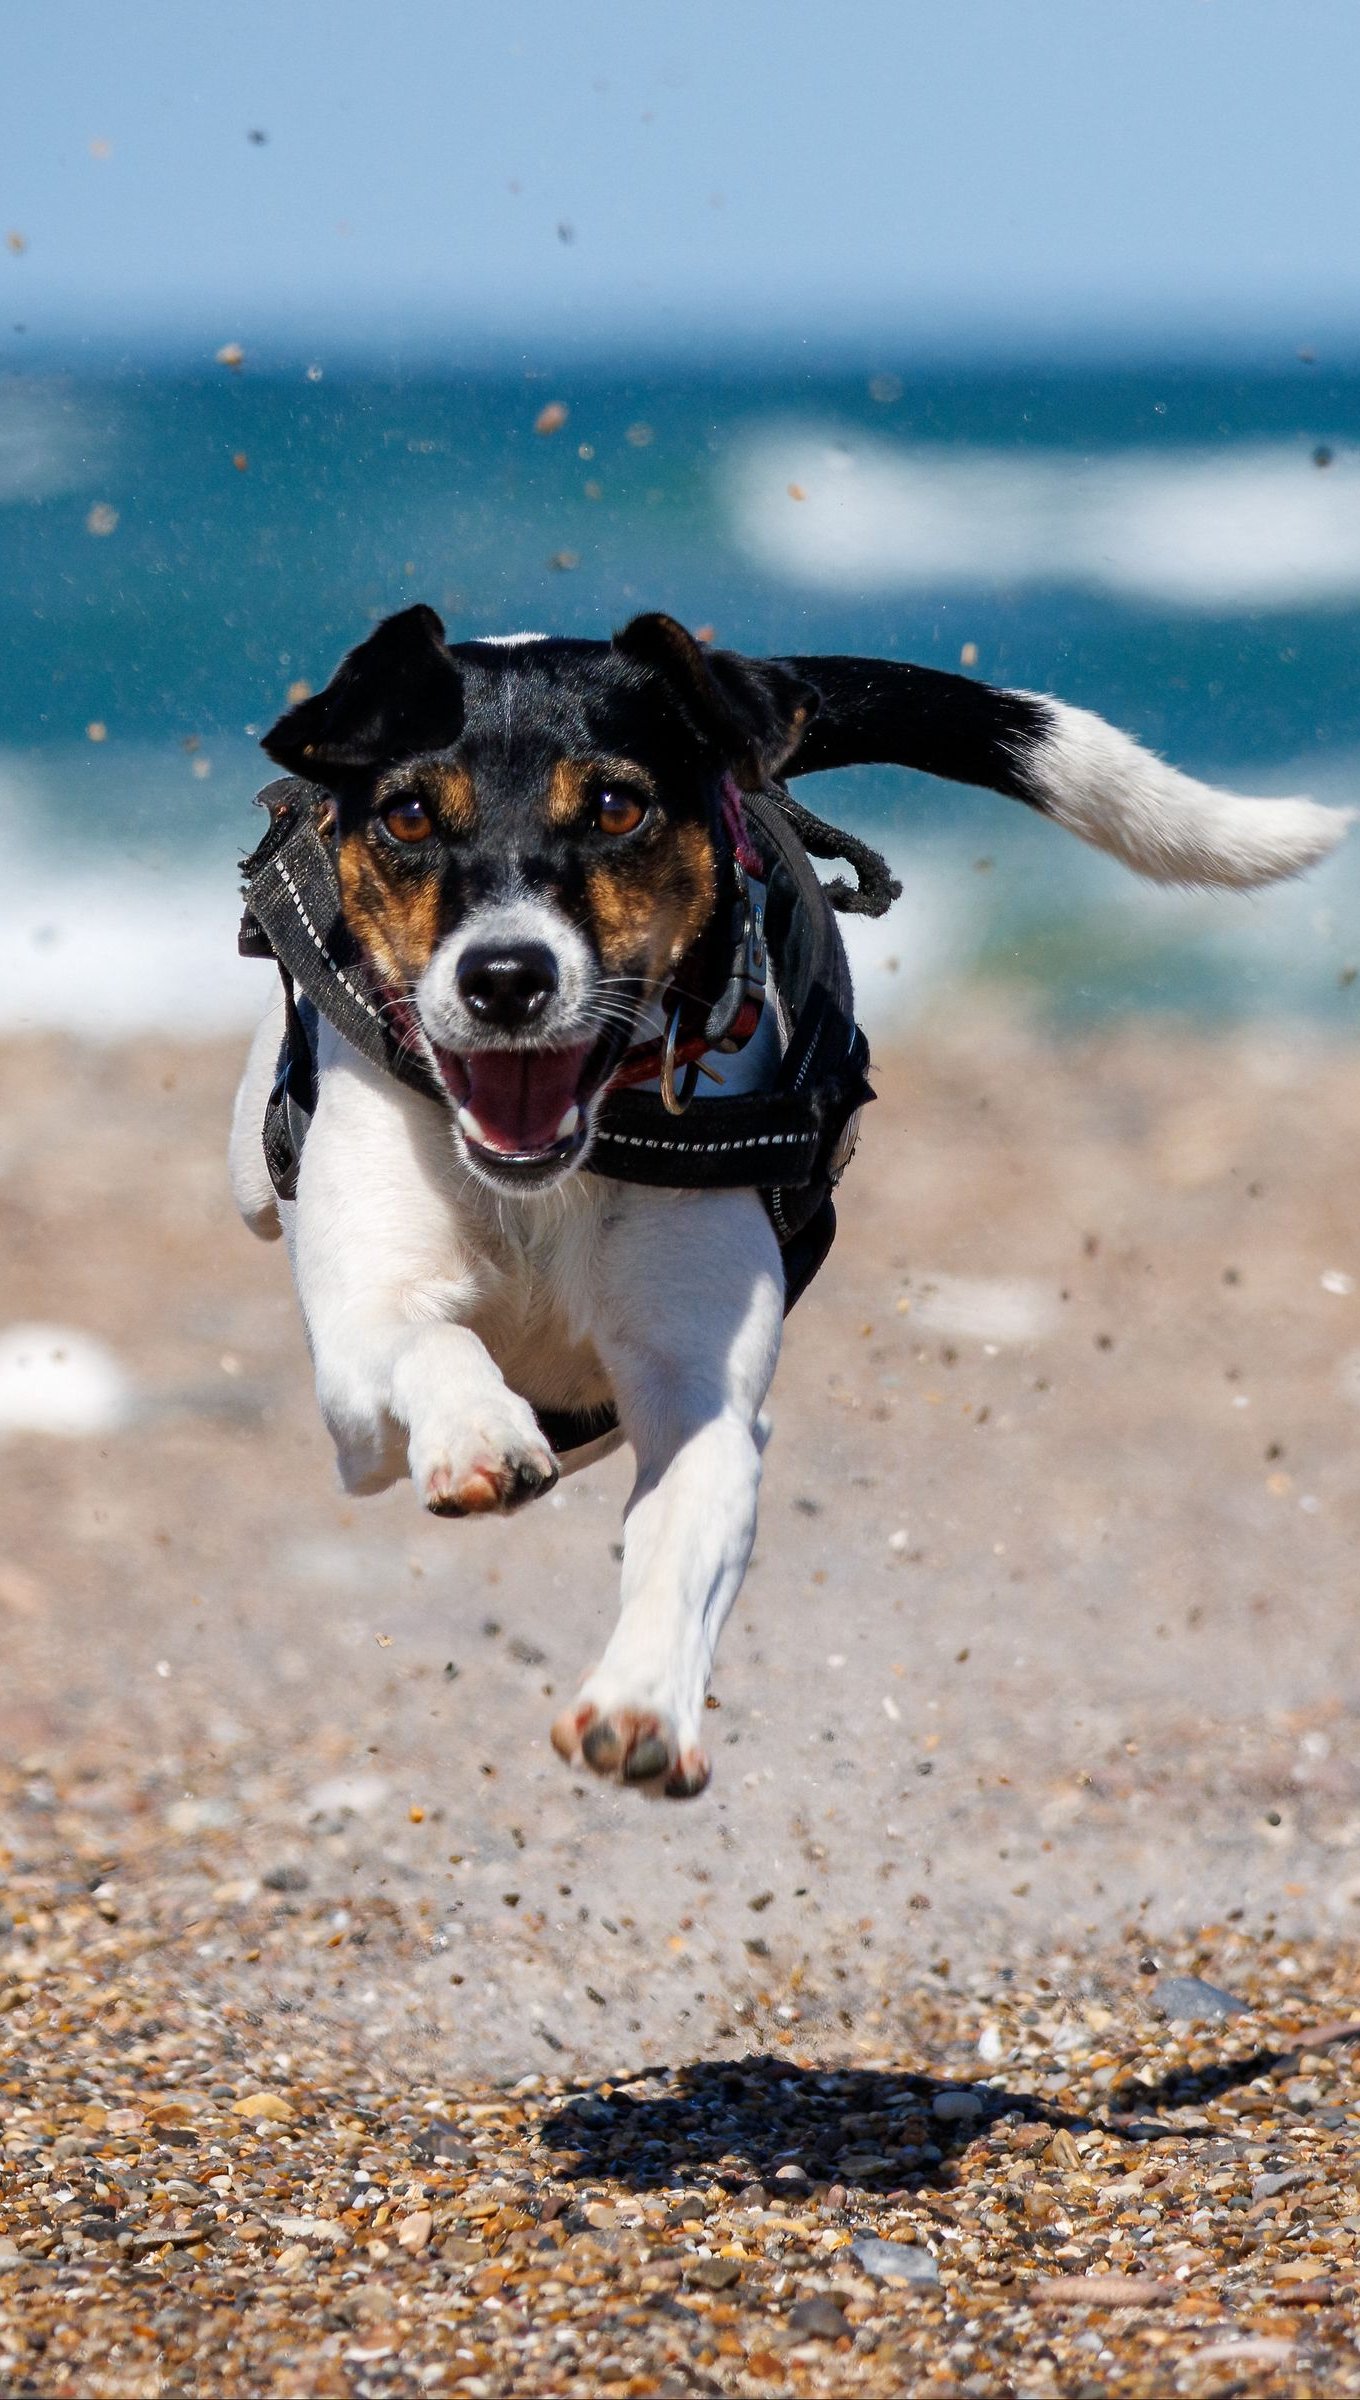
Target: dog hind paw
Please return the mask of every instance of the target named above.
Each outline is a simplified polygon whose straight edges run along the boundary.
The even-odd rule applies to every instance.
[[[579,1758],[597,1774],[628,1784],[658,1788],[669,1798],[697,1797],[709,1781],[710,1765],[705,1753],[695,1745],[682,1745],[672,1723],[658,1711],[622,1706],[603,1709],[585,1698],[558,1716],[550,1734],[557,1753],[570,1763]]]

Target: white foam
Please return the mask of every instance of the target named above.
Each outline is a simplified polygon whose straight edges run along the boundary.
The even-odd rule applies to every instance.
[[[1220,449],[1130,450],[1077,460],[1069,454],[955,446],[898,446],[831,427],[783,421],[748,431],[728,460],[725,492],[738,545],[770,572],[787,581],[831,591],[985,590],[1021,584],[1074,585],[1179,608],[1213,610],[1322,605],[1360,594],[1360,454],[1335,446],[1331,465],[1315,465],[1312,441],[1242,444]]]
[[[39,500],[93,487],[106,463],[108,445],[68,393],[44,382],[9,379],[0,384],[0,503]]]
[[[22,1323],[0,1330],[0,1436],[29,1432],[69,1438],[88,1437],[117,1430],[134,1413],[131,1383],[111,1351],[88,1334],[52,1324]]]
[[[80,764],[78,758],[41,768],[6,759],[0,779],[0,888],[5,892],[5,935],[0,947],[0,1029],[36,1031],[59,1028],[110,1041],[157,1026],[168,1035],[204,1036],[254,1026],[264,1002],[269,973],[236,953],[241,904],[229,848],[216,864],[179,869],[159,859],[110,857],[72,843],[60,867],[41,839],[43,829],[63,824],[61,778]],[[137,790],[138,764],[130,758],[121,789]],[[148,763],[148,772],[165,772],[158,758]]]
[[[66,1029],[92,1039],[110,1041],[157,1027],[170,1039],[245,1030],[258,1019],[268,986],[265,969],[235,956],[240,904],[227,877],[221,890],[201,879],[161,880],[149,893],[146,878],[124,870],[60,878],[48,871],[16,875],[13,859],[0,852],[0,873],[7,890],[5,940],[0,946],[0,1026],[7,1030]]]

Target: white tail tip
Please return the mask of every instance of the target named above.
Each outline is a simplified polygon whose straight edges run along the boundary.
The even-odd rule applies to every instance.
[[[1029,794],[1054,820],[1150,879],[1190,886],[1249,888],[1298,874],[1326,857],[1339,843],[1357,812],[1324,806],[1305,797],[1253,798],[1215,789],[1180,773],[1090,712],[1045,698],[1041,703],[1049,727],[1018,760]]]

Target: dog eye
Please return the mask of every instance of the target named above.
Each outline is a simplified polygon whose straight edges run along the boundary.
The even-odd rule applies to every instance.
[[[614,836],[630,834],[639,827],[648,813],[647,803],[638,795],[624,788],[607,788],[600,793],[596,805],[596,823],[601,832]]]
[[[404,843],[419,843],[427,839],[433,831],[432,822],[422,802],[412,796],[396,802],[383,812],[382,821],[391,836]]]

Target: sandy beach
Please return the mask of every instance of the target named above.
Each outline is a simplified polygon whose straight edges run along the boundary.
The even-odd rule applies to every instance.
[[[1346,2010],[1360,1948],[1360,1774],[1355,1753],[1354,1555],[1360,1523],[1360,1248],[1355,1207],[1360,1059],[1318,1034],[1286,1028],[1205,1035],[1154,1020],[1060,1043],[978,994],[883,1057],[831,1264],[788,1327],[755,1565],[718,1659],[711,1790],[687,1807],[615,1792],[556,1760],[547,1729],[610,1623],[627,1458],[607,1461],[508,1524],[447,1525],[422,1516],[408,1487],[359,1503],[337,1493],[283,1259],[239,1228],[225,1189],[222,1146],[238,1048],[11,1041],[0,1054],[0,1324],[43,1319],[105,1341],[132,1381],[128,1422],[89,1440],[17,1435],[0,1444],[1,1838],[13,1888],[38,1880],[0,1946],[13,2096],[45,2106],[34,2050],[54,1994],[95,2028],[131,1990],[147,2023],[196,2024],[202,2081],[272,2075],[330,2056],[336,2089],[449,2091],[669,2069],[752,2053],[846,2074],[867,2062],[1052,2092],[1115,2018],[1155,2062],[1172,2036],[1147,2013],[1149,1978],[1174,1966],[1256,1994],[1259,2038]],[[169,2336],[148,2336],[70,2385],[23,2350],[30,2389],[143,2391]],[[781,2366],[790,2388],[836,2389],[837,2358],[881,2375],[888,2351],[852,2340]],[[426,2363],[475,2390],[551,2388],[445,2346]],[[715,2354],[695,2388],[744,2390],[750,2344]],[[1354,2350],[1322,2328],[1336,2388],[1356,2389]],[[1327,2069],[1341,2115],[1358,2105],[1343,2046]],[[597,2389],[588,2345],[560,2388]],[[67,2259],[56,2218],[29,2258]],[[200,2361],[194,2390],[246,2388]],[[1264,2390],[1296,2355],[1257,2361]],[[362,2361],[323,2388],[364,2389]]]

